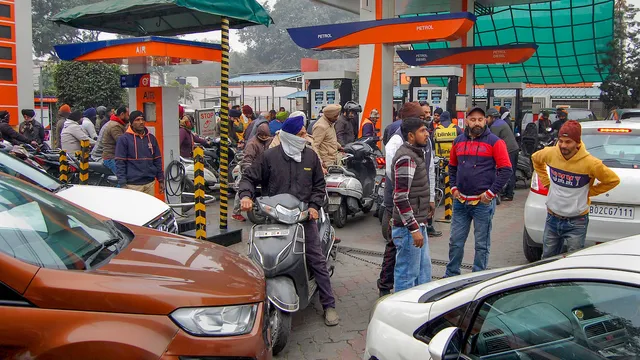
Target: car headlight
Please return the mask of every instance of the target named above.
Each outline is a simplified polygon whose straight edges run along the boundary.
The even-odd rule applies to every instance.
[[[188,308],[183,308],[175,310],[170,316],[181,328],[190,334],[196,336],[224,336],[241,335],[249,333],[253,328],[257,311],[257,303],[250,305],[245,305],[218,307]]]

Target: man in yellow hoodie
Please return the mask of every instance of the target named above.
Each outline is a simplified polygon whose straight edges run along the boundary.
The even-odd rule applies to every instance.
[[[532,159],[535,170],[542,183],[549,188],[548,198],[546,203],[548,212],[543,237],[543,251],[542,258],[547,258],[560,254],[566,241],[568,252],[576,251],[584,247],[589,219],[590,197],[605,193],[617,186],[620,181],[619,177],[600,160],[588,153],[581,141],[581,126],[579,122],[570,119],[561,127],[558,133],[558,146],[545,148],[533,154]],[[596,178],[599,183],[594,185]]]

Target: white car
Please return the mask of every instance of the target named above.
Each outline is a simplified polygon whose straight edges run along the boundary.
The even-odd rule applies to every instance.
[[[588,152],[602,160],[604,164],[613,170],[620,178],[620,184],[612,190],[591,199],[588,229],[585,246],[587,246],[633,235],[640,234],[640,216],[636,214],[640,209],[640,141],[640,123],[624,120],[618,123],[610,121],[582,122],[582,140]],[[523,249],[526,259],[532,262],[541,259],[543,236],[547,213],[546,202],[548,190],[540,182],[538,176],[534,173],[531,182],[530,192],[525,205],[524,214]]]
[[[64,184],[48,174],[25,163],[5,153],[0,152],[0,171],[19,178],[52,192],[58,196],[88,210],[117,221],[139,226],[143,226],[173,233],[178,233],[178,226],[173,212],[167,204],[156,198],[147,194],[132,190],[108,187]]]
[[[481,359],[504,360],[563,359],[589,360],[620,359],[640,359],[640,236],[635,236],[585,249],[564,257],[559,256],[524,266],[478,272],[431,282],[380,299],[374,307],[368,329],[364,360],[450,359]]]

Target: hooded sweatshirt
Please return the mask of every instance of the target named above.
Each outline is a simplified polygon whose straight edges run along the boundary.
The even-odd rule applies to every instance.
[[[78,151],[81,151],[81,147],[80,142],[84,140],[89,140],[91,145],[95,145],[95,141],[89,137],[80,124],[76,121],[67,119],[64,123],[63,128],[61,134],[61,148],[72,156]]]
[[[549,188],[546,205],[552,213],[565,217],[576,217],[589,213],[590,198],[607,192],[617,186],[620,180],[616,173],[603,164],[601,160],[588,153],[583,142],[577,153],[569,160],[565,159],[558,146],[544,148],[532,155],[533,166],[542,184]],[[596,178],[599,183],[594,185]],[[547,171],[547,165],[549,169],[549,175]]]
[[[136,133],[129,127],[123,135],[118,138],[116,146],[115,161],[116,159],[116,173],[120,187],[127,185],[142,185],[150,183],[156,180],[159,182],[164,182],[164,178],[162,158],[158,143],[156,137],[146,129],[144,134],[140,135]]]

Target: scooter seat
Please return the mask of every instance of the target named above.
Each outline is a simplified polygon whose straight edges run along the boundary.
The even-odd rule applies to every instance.
[[[357,178],[356,174],[350,171],[345,169],[344,171],[344,175],[350,177]]]
[[[89,169],[89,171],[101,174],[108,175],[106,176],[114,175],[112,171],[107,167],[104,164],[95,162],[90,162],[88,163]]]

